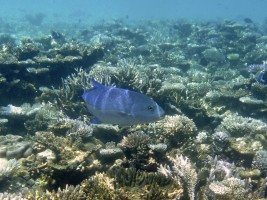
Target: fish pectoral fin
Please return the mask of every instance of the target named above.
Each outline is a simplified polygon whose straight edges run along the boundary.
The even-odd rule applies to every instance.
[[[122,117],[127,117],[131,116],[131,114],[126,112],[118,111],[117,114]]]

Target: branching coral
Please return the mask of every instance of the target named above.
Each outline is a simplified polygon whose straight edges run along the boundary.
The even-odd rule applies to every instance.
[[[162,186],[166,186],[172,182],[168,177],[166,177],[160,173],[152,172],[148,172],[137,170],[134,168],[130,168],[126,169],[122,168],[114,168],[116,169],[112,169],[109,173],[116,181],[117,187],[142,187],[146,185],[150,185],[155,184]]]
[[[78,117],[82,109],[84,109],[83,100],[82,102],[81,96],[83,92],[84,89],[89,88],[90,80],[90,75],[84,69],[80,68],[76,68],[74,73],[73,73],[66,78],[62,79],[62,83],[60,88],[58,89],[53,88],[51,89],[45,88],[43,87],[39,89],[43,92],[40,98],[40,100],[51,102],[52,102],[53,107],[65,114],[74,117]]]
[[[28,119],[24,124],[25,128],[31,133],[35,133],[37,131],[42,131],[46,130],[49,126],[50,125],[56,122],[58,119],[62,117],[62,113],[58,111],[55,106],[51,103],[43,103],[37,113],[35,114],[34,119]]]
[[[249,135],[261,134],[265,134],[267,130],[267,124],[261,121],[262,120],[257,120],[252,118],[244,117],[233,114],[234,115],[230,115],[226,116],[218,127],[217,129],[218,131],[222,131],[230,134],[230,136],[235,137]]]
[[[65,123],[68,128],[68,125],[66,124],[69,124],[71,128],[67,131],[67,136],[80,137],[84,137],[84,138],[92,136],[93,130],[93,128],[89,125],[83,121],[76,119],[74,120],[66,117],[59,120],[64,123]]]
[[[161,141],[165,141],[165,143],[170,144],[172,145],[170,146],[176,146],[176,145],[184,142],[188,139],[193,136],[197,129],[195,124],[192,120],[187,117],[183,115],[175,115],[173,116],[167,116],[162,120],[155,123],[154,130],[155,134],[159,136]]]
[[[0,162],[0,181],[1,181],[5,178],[14,176],[14,175],[16,172],[20,167],[20,163],[15,159],[7,160],[1,159]]]
[[[122,191],[129,196],[132,196],[132,199],[158,199],[156,200],[163,199],[172,199],[176,197],[180,197],[182,192],[182,188],[174,188],[172,180],[159,173],[151,172],[150,173],[143,171],[136,170],[135,168],[130,168],[126,169],[120,168],[116,168],[109,172],[110,176],[114,177],[115,185],[116,190]]]
[[[214,199],[237,199],[241,200],[250,199],[248,196],[251,190],[251,185],[245,180],[241,180],[239,177],[239,171],[244,169],[243,168],[237,167],[233,164],[225,161],[223,160],[217,160],[216,156],[215,159],[211,159],[210,165],[211,164],[210,174],[208,179],[208,183],[205,190],[205,194],[210,198],[213,200]]]
[[[252,166],[254,169],[258,169],[263,170],[261,171],[267,170],[267,151],[265,150],[260,150],[262,151],[257,151],[255,154],[254,158],[252,162]]]
[[[144,169],[148,167],[149,150],[149,146],[151,143],[151,138],[147,135],[142,132],[135,132],[130,134],[122,139],[121,143],[118,144],[119,147],[123,149],[124,152],[127,159],[128,164],[139,169],[140,168]]]
[[[123,138],[123,139],[120,144],[121,147],[123,148],[127,148],[136,150],[140,149],[147,149],[149,144],[151,143],[151,141],[150,137],[142,132],[136,132],[132,133]]]
[[[76,68],[75,71],[76,72],[71,74],[71,75],[64,79],[62,79],[62,86],[60,89],[61,96],[68,100],[73,100],[80,90],[90,87],[88,86],[90,83],[90,75],[84,69],[80,68]]]
[[[178,182],[182,182],[184,186],[185,191],[187,191],[188,195],[191,200],[195,200],[195,188],[197,184],[198,179],[197,178],[197,173],[195,167],[191,163],[188,158],[181,155],[179,157],[177,154],[175,158],[170,158],[173,164],[172,169],[168,166],[165,166],[161,165],[158,169],[158,171],[166,176],[171,178]]]
[[[100,62],[96,64],[95,64],[91,70],[90,73],[90,77],[94,78],[97,81],[104,84],[105,85],[112,85],[115,84],[110,81],[116,77],[118,73],[118,69],[116,67]]]
[[[233,200],[231,199],[243,200],[252,199],[249,195],[248,197],[249,190],[250,188],[245,180],[242,180],[238,178],[231,177],[222,181],[216,181],[209,184],[208,191],[207,190],[208,195],[212,200],[218,199]]]
[[[216,155],[216,157],[213,160],[210,156],[210,162],[209,162],[211,165],[210,173],[208,181],[210,182],[215,181],[221,181],[234,176],[237,176],[238,172],[240,169],[241,168],[237,168],[234,164],[227,162],[223,160],[218,160]]]

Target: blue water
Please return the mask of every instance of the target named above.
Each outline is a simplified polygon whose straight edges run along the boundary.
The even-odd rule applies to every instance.
[[[125,0],[77,0],[73,1],[65,0],[47,0],[43,1],[27,0],[1,0],[0,17],[6,21],[19,19],[28,13],[36,13],[41,12],[46,14],[47,16],[46,20],[57,21],[69,21],[82,20],[85,22],[93,22],[97,20],[117,18],[138,19],[147,19],[170,18],[174,19],[179,18],[183,18],[197,20],[219,20],[224,19],[241,20],[246,17],[250,17],[253,21],[262,22],[266,19],[267,15],[266,11],[267,1],[263,0],[201,0],[203,1],[195,0],[137,0],[133,1]]]

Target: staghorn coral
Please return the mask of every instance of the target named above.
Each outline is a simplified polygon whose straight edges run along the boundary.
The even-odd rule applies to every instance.
[[[142,59],[122,59],[118,61],[117,66],[117,73],[113,75],[115,75],[115,77],[118,87],[126,88],[130,88],[132,89],[151,96],[155,96],[156,95],[158,90],[161,88],[163,75],[164,73],[163,69],[158,65],[144,65]]]
[[[137,170],[134,168],[122,169],[124,168],[115,168],[109,172],[110,176],[114,178],[115,184],[115,190],[122,191],[125,196],[130,197],[130,199],[154,199],[158,200],[162,199],[163,200],[172,199],[176,197],[180,197],[183,191],[181,187],[173,184],[172,180],[166,177],[159,173],[152,172],[148,172]]]
[[[71,119],[67,117],[63,118],[62,117],[59,121],[64,123],[66,127],[71,127],[67,132],[67,136],[78,137],[87,138],[92,136],[93,132],[93,128],[85,122],[77,119]]]
[[[63,99],[70,101],[75,99],[75,98],[78,94],[79,90],[81,90],[87,88],[88,88],[88,84],[90,83],[90,78],[89,73],[87,73],[84,69],[80,68],[75,68],[75,72],[68,76],[67,78],[63,79],[62,80],[62,85],[60,89],[60,93],[59,96]]]
[[[97,81],[104,84],[105,85],[112,85],[114,84],[110,81],[116,77],[118,73],[118,68],[110,65],[103,62],[98,62],[98,63],[94,65],[90,71],[90,77],[94,78]]]
[[[164,165],[166,166],[161,165],[158,169],[158,171],[168,177],[170,177],[179,183],[182,182],[183,184],[184,189],[187,193],[188,197],[192,200],[196,199],[195,198],[195,190],[197,183],[198,179],[197,178],[197,173],[195,167],[191,163],[188,158],[181,155],[179,157],[177,154],[175,158],[170,158],[170,161],[171,159],[173,165],[171,169],[170,166]]]
[[[10,199],[15,200],[29,200],[29,198],[26,198],[23,194],[19,194],[11,193],[13,194],[9,193],[5,192],[6,193],[0,193],[0,199],[3,200],[12,200]]]
[[[86,199],[86,197],[84,197],[79,185],[75,187],[71,185],[66,185],[64,189],[58,188],[58,190],[56,191],[51,191],[45,190],[47,191],[43,191],[40,189],[26,189],[23,191],[19,193],[0,193],[0,199],[2,200],[6,200],[10,199],[15,200],[27,200],[46,199],[60,200],[64,199],[73,200],[80,199],[78,200]]]
[[[6,159],[1,159],[0,162],[0,182],[4,180],[6,178],[12,178],[20,168],[21,166],[19,162],[15,159],[5,160]]]
[[[76,200],[88,200],[94,199],[98,200],[133,199],[139,200],[143,199],[152,200],[170,200],[175,197],[180,197],[182,193],[182,189],[177,189],[170,186],[171,182],[170,180],[163,177],[159,174],[147,174],[144,172],[138,172],[134,170],[118,170],[109,174],[101,173],[97,173],[93,176],[83,181],[79,185],[75,186],[70,185],[66,185],[63,189],[59,188],[57,190],[49,191],[43,191],[39,189],[35,189],[27,190],[23,192],[18,194],[0,193],[0,197],[7,198],[20,199],[18,200],[25,199],[31,200],[40,199],[50,199],[59,200],[63,199]],[[122,174],[118,174],[119,171]],[[118,181],[118,184],[115,182]]]
[[[89,74],[82,71],[78,72],[80,74],[84,74],[86,78],[83,80],[87,80],[85,84],[88,88],[88,83],[89,83],[88,79],[93,78],[98,81],[106,85],[116,85],[117,87],[128,88],[141,92],[146,93],[151,95],[155,95],[160,88],[162,83],[161,84],[161,79],[163,75],[163,70],[157,65],[152,65],[144,66],[140,60],[134,59],[122,59],[118,61],[117,66],[113,66],[108,63],[100,62],[94,65],[89,73]],[[77,80],[82,78],[77,76]],[[142,64],[136,64],[140,62]]]
[[[81,96],[83,92],[84,89],[89,88],[90,80],[91,77],[89,75],[84,69],[80,68],[74,68],[75,72],[70,75],[64,79],[61,80],[61,87],[58,88],[60,89],[54,89],[56,88],[49,89],[45,87],[41,87],[40,89],[42,93],[39,99],[49,103],[52,102],[52,107],[53,105],[54,109],[60,110],[61,114],[70,116],[74,118],[78,118],[81,114],[82,110],[84,110],[84,105],[82,101],[81,100]]]
[[[110,170],[108,174],[116,180],[116,186],[119,187],[143,187],[146,185],[155,185],[164,186],[168,185],[173,182],[167,177],[166,177],[160,173],[156,172],[147,172],[135,169],[136,168],[126,168],[128,169],[120,168],[115,168],[111,170]]]
[[[92,178],[87,179],[81,183],[81,188],[82,192],[79,192],[84,195],[82,196],[86,199],[102,199],[104,200],[113,199],[115,195],[114,184],[114,179],[113,179],[109,177],[104,173],[95,173],[97,174],[91,177]]]
[[[20,191],[22,190],[29,185],[31,181],[30,180],[28,172],[25,171],[22,166],[21,161],[15,160],[17,159],[12,159],[8,160],[3,158],[0,158],[0,192],[11,192]],[[1,198],[1,193],[0,196]]]

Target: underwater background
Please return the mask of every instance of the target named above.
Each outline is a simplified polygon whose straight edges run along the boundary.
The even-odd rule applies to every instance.
[[[0,199],[35,200],[59,199],[82,200],[158,200],[181,199],[185,200],[246,199],[267,199],[267,16],[266,12],[267,2],[263,0],[205,0],[201,1],[191,0],[184,1],[178,0],[138,0],[134,1],[120,0],[79,0],[75,1],[53,0],[40,1],[28,0],[0,0]],[[146,101],[152,102],[162,113],[151,120],[143,117],[137,124],[128,122],[126,117],[116,124],[93,123],[96,118],[90,113],[87,98],[91,98],[89,92],[99,86],[98,82],[107,86],[117,87],[119,91],[129,90],[137,92]],[[108,103],[115,110],[117,102],[112,99]],[[131,101],[125,100],[122,106],[131,105]],[[108,109],[103,109],[103,113],[110,113]],[[132,113],[122,113],[128,116]],[[164,119],[160,115],[164,112]]]

